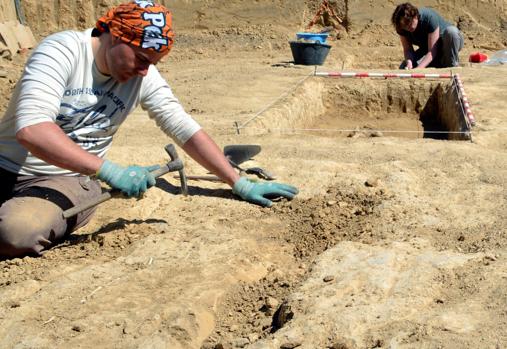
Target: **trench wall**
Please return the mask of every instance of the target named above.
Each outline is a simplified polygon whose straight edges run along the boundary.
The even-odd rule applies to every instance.
[[[420,113],[425,106],[429,98],[434,92],[435,87],[438,83],[434,81],[427,80],[365,79],[342,79],[337,80],[329,79],[326,84],[326,91],[323,96],[325,103],[327,109],[336,111],[340,114],[345,114],[354,109],[361,109],[371,113],[377,112],[396,113]]]
[[[126,1],[118,0],[22,0],[22,6],[27,24],[32,30],[35,36],[39,39],[53,32],[69,29],[77,29],[82,30],[94,26],[96,19],[105,14],[108,9],[113,6]],[[156,0],[157,3],[161,3],[169,8],[178,7],[183,7],[191,3],[206,3],[206,0]],[[6,3],[14,3],[14,1],[0,0]],[[10,19],[16,19],[14,11],[14,18]]]
[[[246,128],[241,130],[242,133],[249,134],[254,134],[267,132],[276,133],[280,129],[284,130],[296,128],[304,128],[308,125],[313,123],[317,117],[325,112],[326,108],[322,96],[325,89],[325,82],[321,79],[309,78],[306,82],[301,85],[289,96],[283,99],[253,120]]]
[[[439,102],[439,112],[438,114],[441,119],[441,122],[448,130],[457,132],[459,131],[463,132],[468,130],[469,127],[465,120],[465,115],[458,102],[459,96],[456,88],[453,88],[451,84],[445,87],[447,88],[442,88],[443,92],[442,97]],[[448,135],[450,140],[462,140],[469,139],[469,136],[465,134],[454,134],[452,133]]]
[[[103,14],[110,7],[121,2],[121,0],[20,0],[27,24],[32,30],[38,39],[52,32],[67,29],[82,29],[92,26],[97,18]],[[431,6],[445,13],[454,14],[448,18],[457,22],[460,16],[469,16],[480,23],[488,23],[503,26],[507,17],[507,0],[421,0],[417,5],[422,6]],[[389,20],[394,5],[388,2],[373,12],[371,2],[360,0],[331,0],[332,4],[346,21],[347,28],[351,24],[358,32],[372,23],[389,25]],[[193,17],[200,13],[206,15],[210,9],[218,10],[222,16],[231,16],[230,7],[242,8],[252,6],[252,2],[247,0],[239,0],[235,1],[225,0],[156,0],[172,9],[178,15],[180,28],[185,27],[192,27]],[[305,10],[305,5],[312,9],[316,9],[321,4],[320,0],[303,1],[289,1],[279,0],[275,2],[271,0],[256,0],[255,4],[256,8],[269,8],[275,4],[285,7],[285,12],[297,8],[298,19]],[[14,0],[0,0],[0,20],[4,21],[16,19],[15,10],[13,13]],[[352,24],[348,23],[350,18]]]
[[[17,20],[17,16],[15,8],[15,5],[13,0],[0,0],[0,22],[15,21]]]
[[[313,124],[325,113],[330,111],[340,117],[351,117],[359,110],[374,114],[379,111],[387,113],[419,113],[423,111],[429,98],[434,93],[436,82],[383,80],[357,79],[350,79],[339,80],[316,78],[310,78],[289,96],[253,120],[242,132],[247,134],[267,132],[275,132],[279,129],[286,132],[290,129],[304,129]],[[326,124],[321,126],[326,129]]]

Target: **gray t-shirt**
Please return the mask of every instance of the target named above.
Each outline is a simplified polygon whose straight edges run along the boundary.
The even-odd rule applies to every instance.
[[[433,32],[438,28],[440,29],[440,37],[442,37],[444,29],[451,25],[446,21],[435,11],[429,8],[419,8],[419,16],[417,28],[414,32],[402,31],[401,35],[407,38],[409,42],[413,45],[417,46],[425,52],[429,51],[428,50],[428,35]]]

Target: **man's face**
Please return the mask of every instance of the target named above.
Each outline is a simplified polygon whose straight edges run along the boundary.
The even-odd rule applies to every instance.
[[[402,19],[401,24],[401,28],[406,31],[410,32],[414,32],[416,30],[418,23],[418,18],[417,16],[410,19]]]
[[[127,82],[131,78],[137,76],[146,76],[150,65],[152,64],[156,64],[166,55],[150,50],[143,49],[126,43],[113,37],[113,43],[106,55],[106,61],[109,73],[112,77],[121,83]]]

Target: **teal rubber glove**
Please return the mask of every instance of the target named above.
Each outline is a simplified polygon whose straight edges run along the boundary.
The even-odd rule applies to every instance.
[[[233,189],[233,193],[239,196],[246,201],[251,202],[266,207],[271,207],[273,203],[270,198],[284,197],[288,199],[292,199],[298,193],[298,189],[293,186],[285,184],[273,182],[256,182],[251,180],[246,177],[242,177],[234,183]]]
[[[107,183],[113,188],[121,191],[125,195],[129,197],[139,197],[151,186],[155,185],[156,181],[155,177],[150,172],[161,167],[157,165],[148,167],[134,166],[130,166],[125,168],[107,160],[106,159],[100,168],[97,174],[97,178]]]

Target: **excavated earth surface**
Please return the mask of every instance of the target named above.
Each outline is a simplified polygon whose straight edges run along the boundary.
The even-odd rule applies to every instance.
[[[466,34],[460,67],[422,72],[460,74],[476,120],[471,141],[453,141],[422,137],[419,115],[435,82],[384,79],[336,80],[312,76],[315,67],[294,65],[288,42],[311,21],[321,1],[180,0],[166,3],[173,11],[177,41],[169,58],[158,66],[185,107],[220,145],[259,144],[263,150],[244,166],[260,166],[275,174],[278,181],[296,185],[301,193],[291,202],[280,200],[269,210],[238,200],[224,183],[191,180],[189,196],[179,195],[179,180],[168,173],[140,200],[114,199],[100,205],[92,222],[40,257],[0,261],[0,348],[500,348],[507,348],[507,190],[507,166],[506,67],[469,64],[467,55],[478,50],[490,55],[507,46],[507,1],[425,1],[416,5],[432,5]],[[329,40],[332,49],[320,71],[395,72],[401,58],[401,45],[389,22],[395,2],[377,1],[330,1],[344,22],[317,23],[313,30],[335,24]],[[121,127],[108,157],[118,163],[147,165],[167,162],[164,146],[171,142],[140,109]],[[114,1],[26,1],[22,2],[27,21],[38,39],[61,28],[86,28]],[[1,60],[0,89],[3,112],[29,52]],[[205,176],[206,172],[179,149],[188,174]]]

